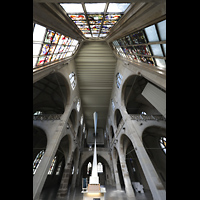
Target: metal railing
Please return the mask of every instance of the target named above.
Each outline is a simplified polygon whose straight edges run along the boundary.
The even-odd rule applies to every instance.
[[[63,114],[44,114],[40,115],[33,115],[33,120],[42,120],[40,121],[45,120],[60,120],[60,119],[62,115]]]
[[[154,120],[158,121],[163,120],[165,121],[166,120],[164,116],[160,115],[148,115],[134,114],[130,114],[132,120],[142,121],[140,120],[145,121],[150,120]]]

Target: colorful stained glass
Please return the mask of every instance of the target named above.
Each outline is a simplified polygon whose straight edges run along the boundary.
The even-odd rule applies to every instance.
[[[140,44],[148,42],[147,41],[144,34],[142,30],[137,32],[136,32],[132,34],[130,34],[130,37],[134,45],[135,44]]]
[[[52,55],[47,55],[45,62],[45,63],[49,63],[51,59]]]
[[[42,51],[41,50],[41,55],[47,55],[50,45],[48,44],[43,44]]]
[[[73,55],[72,53],[76,50],[79,43],[78,41],[54,31],[48,29],[47,31],[46,28],[41,29],[42,26],[35,26],[38,30],[38,27],[42,30],[39,30],[38,34],[39,36],[39,33],[45,30],[45,32],[43,32],[43,41],[38,41],[40,40],[36,38],[36,34],[35,37],[36,41],[33,41],[33,67],[40,66],[47,63],[64,58],[64,57],[63,53],[67,53],[69,50],[72,44],[73,44],[72,48],[71,49],[72,52],[68,55]]]
[[[51,30],[48,30],[46,34],[46,36],[44,42],[49,43],[51,43],[55,34],[55,32]]]
[[[77,20],[86,20],[85,15],[69,15],[69,16],[71,19],[76,21]]]
[[[143,45],[139,46],[134,46],[135,50],[136,53],[146,55],[151,55],[150,51],[147,45]]]
[[[102,32],[109,32],[112,26],[113,25],[103,25],[102,28]]]
[[[88,20],[92,20],[90,21],[95,20],[102,20],[103,19],[103,15],[88,15]]]
[[[100,29],[100,25],[90,25],[91,30],[99,30]]]
[[[111,21],[108,20],[104,21],[103,25],[104,24],[113,25],[118,22],[114,20]]]
[[[38,167],[41,161],[44,154],[44,150],[43,150],[39,152],[36,157],[33,163],[33,174],[35,174]]]
[[[60,34],[56,32],[55,36],[54,37],[52,42],[53,44],[57,44],[60,38]]]
[[[101,25],[102,21],[103,20],[99,20],[97,21],[89,21],[90,24],[99,25]]]
[[[105,16],[105,20],[115,20],[116,21],[120,19],[121,15],[122,14],[115,14],[113,15],[112,13],[111,15],[107,15]]]
[[[56,45],[50,45],[50,47],[48,53],[48,54],[52,54],[54,51],[56,47]]]
[[[82,31],[84,35],[85,34],[90,34],[90,31],[88,30],[84,31]]]
[[[87,22],[88,21],[83,21],[79,20],[81,21],[72,21],[77,25],[88,25]]]
[[[37,63],[37,67],[39,65],[42,65],[44,63],[46,56],[40,56]]]
[[[50,175],[54,172],[53,171],[55,165],[56,159],[56,155],[52,161],[51,165],[48,172],[48,175]]]

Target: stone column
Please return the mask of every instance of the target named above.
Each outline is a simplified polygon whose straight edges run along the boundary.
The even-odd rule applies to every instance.
[[[115,158],[113,158],[113,165],[115,180],[116,188],[117,190],[121,190],[121,186],[120,182],[119,177],[117,166],[117,163]]]
[[[77,153],[78,157],[75,157],[74,162],[74,172],[72,180],[71,189],[73,190],[75,188],[76,182],[78,176],[77,175],[78,167],[80,159],[80,153],[78,149],[77,150],[78,152]],[[80,174],[80,171],[79,172]]]
[[[73,106],[73,104],[65,106],[65,111],[58,122],[49,122],[45,124],[44,122],[38,121],[34,121],[34,125],[43,127],[44,131],[49,133],[46,135],[48,136],[47,143],[47,147],[44,155],[33,178],[33,200],[38,200],[46,179],[48,171],[51,165],[51,163],[55,155],[61,140],[62,139],[64,130],[66,126],[66,122],[68,121],[71,109]]]
[[[47,178],[47,174],[51,165],[53,159],[55,155],[61,140],[63,132],[62,132],[64,124],[60,119],[60,122],[56,130],[53,134],[49,134],[47,146],[45,153],[37,170],[36,173],[33,178],[33,200],[38,200],[43,187],[46,179]]]
[[[134,147],[139,161],[143,171],[148,184],[152,194],[154,200],[165,200],[166,198],[166,192],[158,175],[144,147],[142,142],[139,137],[137,133],[132,120],[127,118],[126,123],[126,132],[128,136],[129,134],[132,143]]]
[[[57,197],[62,197],[66,196],[66,195],[68,191],[68,189],[69,179],[72,173],[72,166],[73,156],[73,152],[72,152],[70,161],[65,165],[65,168],[63,172],[62,179],[60,185],[60,186],[57,193]]]
[[[128,197],[134,200],[134,199],[136,200],[134,191],[133,190],[132,184],[130,179],[129,174],[126,163],[125,158],[125,157],[121,152],[120,154],[122,155],[119,155],[119,158],[121,166],[123,178],[124,178],[125,190]]]

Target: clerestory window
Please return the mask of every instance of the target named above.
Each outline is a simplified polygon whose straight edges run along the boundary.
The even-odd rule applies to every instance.
[[[47,64],[66,58],[70,57],[74,54],[77,49],[80,43],[76,40],[53,30],[48,29],[45,27],[38,24],[34,24],[33,35],[33,71],[35,71],[40,68],[43,67]]]
[[[156,66],[158,68],[162,70],[166,70],[166,20],[162,21],[147,27],[141,30],[136,31],[129,34],[112,42],[112,45],[118,55],[131,61],[146,63],[152,66]]]

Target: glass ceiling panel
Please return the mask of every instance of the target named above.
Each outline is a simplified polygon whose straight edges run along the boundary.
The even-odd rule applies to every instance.
[[[82,6],[82,4],[80,3],[61,3],[60,5],[62,6],[67,13],[84,13]]]
[[[109,12],[115,12],[113,13],[117,12],[116,13],[124,12],[130,4],[131,3],[110,3],[107,11],[107,12],[111,13]]]
[[[105,8],[106,3],[85,3],[86,11],[90,13],[103,13]]]
[[[108,8],[106,11],[106,3],[83,3],[83,5],[80,3],[60,3],[61,7],[65,10],[68,15],[86,37],[106,37],[107,35],[110,31],[113,25],[115,25],[118,21],[123,15],[126,9],[129,7],[130,3],[108,3]],[[95,25],[97,27],[95,27],[91,25]],[[82,8],[85,6],[85,9]]]

